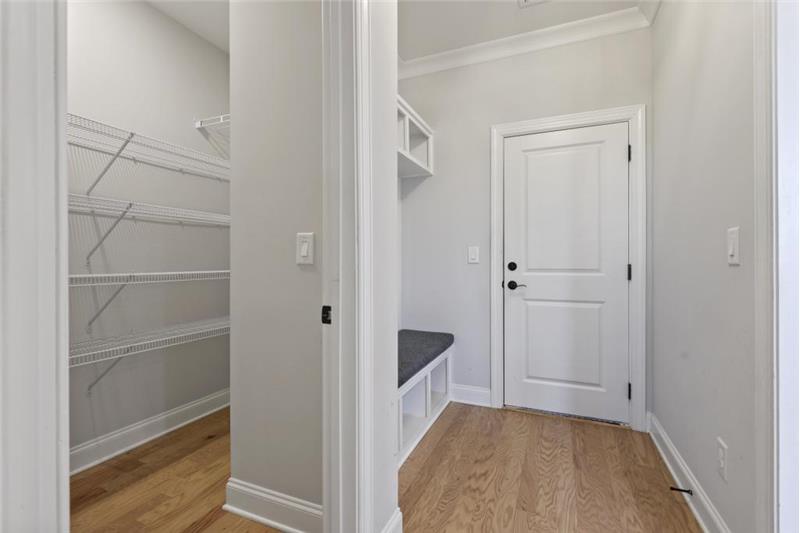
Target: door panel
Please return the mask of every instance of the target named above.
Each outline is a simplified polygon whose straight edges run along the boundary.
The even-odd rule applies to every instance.
[[[505,205],[505,265],[516,261],[518,269],[505,271],[505,404],[616,421],[628,422],[628,194],[628,124],[622,123],[506,138],[504,167]],[[508,287],[511,279],[520,284],[515,290]]]

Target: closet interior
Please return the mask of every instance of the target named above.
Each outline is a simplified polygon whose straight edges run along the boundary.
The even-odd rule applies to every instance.
[[[70,468],[73,475],[73,522],[85,528],[94,498],[113,491],[110,484],[90,486],[98,477],[88,472],[92,467],[129,477],[144,463],[125,459],[127,451],[229,405],[229,241],[230,135],[228,53],[201,37],[173,18],[180,3],[142,2],[68,3],[68,112],[66,130],[69,189],[70,435]]]

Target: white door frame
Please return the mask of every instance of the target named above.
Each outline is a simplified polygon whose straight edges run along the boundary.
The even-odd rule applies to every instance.
[[[65,533],[69,530],[68,349],[67,218],[66,144],[65,135],[66,111],[66,4],[60,0],[43,0],[36,2],[0,2],[0,184],[0,531],[48,531]]]
[[[633,271],[629,294],[629,379],[632,385],[632,395],[630,403],[630,426],[637,431],[646,431],[646,285],[647,281],[646,250],[646,129],[644,105],[630,106],[495,125],[491,129],[491,291],[490,299],[491,313],[490,345],[491,355],[491,406],[499,408],[504,406],[504,319],[503,315],[504,237],[504,140],[509,137],[614,123],[627,122],[629,126],[629,141],[631,145],[631,159],[629,167],[629,255]]]
[[[326,250],[326,258],[338,256],[338,271],[325,272],[326,299],[338,290],[339,308],[332,311],[335,330],[326,331],[323,371],[324,405],[323,420],[323,517],[325,533],[401,533],[403,520],[397,505],[396,451],[377,447],[376,442],[395,442],[395,438],[379,438],[384,431],[396,429],[397,410],[390,402],[396,402],[396,364],[393,373],[382,372],[376,354],[387,354],[386,340],[396,341],[396,328],[392,328],[389,340],[381,313],[392,304],[384,300],[399,297],[393,290],[380,295],[372,282],[377,271],[386,278],[388,259],[376,241],[377,231],[385,238],[388,227],[378,204],[393,187],[373,178],[391,173],[396,184],[396,162],[383,156],[396,154],[396,48],[386,44],[396,30],[396,2],[383,0],[341,0],[322,3],[323,20],[324,146],[326,246],[336,247],[329,232],[338,225],[338,250]]]

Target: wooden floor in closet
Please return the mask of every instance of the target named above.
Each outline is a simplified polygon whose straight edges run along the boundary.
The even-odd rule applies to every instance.
[[[673,481],[649,435],[607,424],[510,410],[497,410],[454,403],[449,405],[400,470],[400,507],[403,514],[404,533],[433,532],[538,532],[614,533],[627,532],[660,533],[701,531],[682,496],[669,490]]]
[[[73,476],[71,480],[72,533],[105,532],[224,532],[253,533],[278,532],[276,530],[223,511],[221,507],[225,499],[225,485],[230,473],[230,457],[229,410],[224,409],[199,420],[94,467]]]

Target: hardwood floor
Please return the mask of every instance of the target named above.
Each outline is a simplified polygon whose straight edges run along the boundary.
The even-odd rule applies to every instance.
[[[225,484],[230,474],[229,431],[229,412],[224,409],[72,477],[71,482],[71,497],[72,531],[76,533],[93,532],[136,532],[140,531],[270,533],[276,530],[223,511],[221,507],[225,498]]]
[[[400,470],[400,505],[404,520],[404,533],[431,532],[538,532],[590,533],[621,532],[697,532],[701,531],[682,496],[669,490],[672,480],[649,435],[610,425],[531,413],[483,408],[453,403],[446,409]]]
[[[400,504],[404,519],[404,532],[500,533],[530,531],[540,533],[697,532],[701,531],[682,497],[668,490],[672,480],[648,435],[609,425],[549,416],[450,404],[400,470]],[[223,511],[224,491],[230,468],[228,410],[223,410],[74,476],[71,481],[72,531],[76,533],[154,531],[263,533],[277,531]]]

